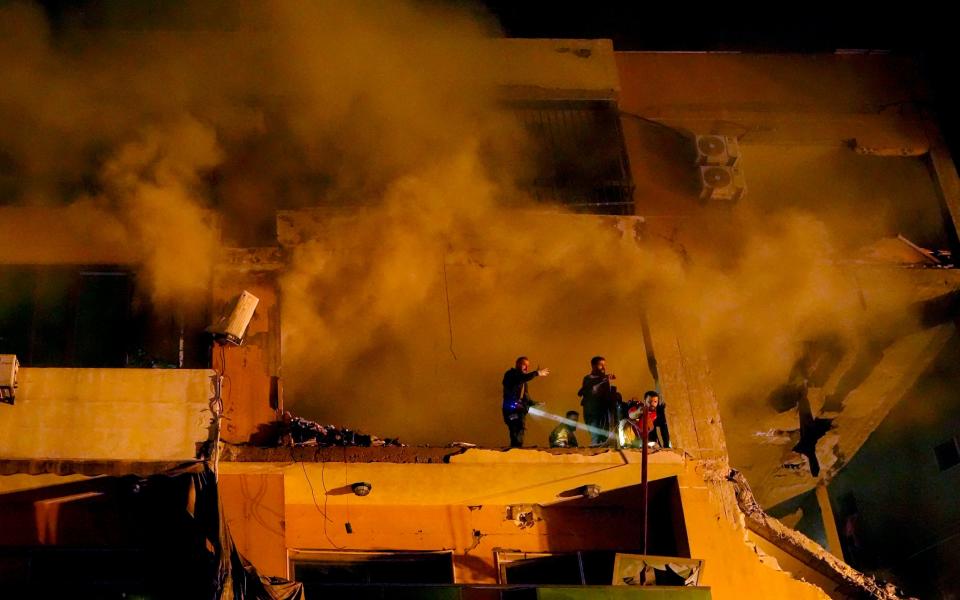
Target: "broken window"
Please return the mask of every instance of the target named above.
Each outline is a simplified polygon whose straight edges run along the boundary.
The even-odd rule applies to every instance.
[[[958,443],[958,439],[955,437],[947,441],[936,446],[934,450],[940,471],[945,471],[954,466],[960,464],[960,443]]]
[[[553,585],[610,585],[614,563],[614,552],[530,553],[509,552],[497,551],[497,561],[501,584]]]
[[[634,214],[633,188],[617,106],[613,101],[599,101],[541,100],[512,102],[509,107],[516,115],[534,143],[535,171],[532,178],[520,183],[540,202],[561,204],[575,211],[602,214]]]
[[[133,272],[118,266],[59,266],[0,266],[0,353],[16,354],[21,364],[27,367],[74,367],[97,368],[136,367],[205,367],[208,363],[208,342],[202,334],[205,315],[186,317],[157,310],[147,300],[136,293],[136,277]]]

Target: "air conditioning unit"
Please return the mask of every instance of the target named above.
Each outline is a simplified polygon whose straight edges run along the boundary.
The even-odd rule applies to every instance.
[[[244,290],[230,305],[216,322],[205,330],[212,334],[216,340],[239,345],[243,338],[260,300],[248,291]]]
[[[742,172],[737,167],[719,166],[700,166],[700,172],[701,188],[700,199],[704,201],[719,202],[717,201],[736,202],[746,193],[746,186]]]
[[[732,167],[737,165],[740,157],[739,145],[736,138],[717,135],[697,135],[695,140],[697,152],[697,164],[702,166],[711,165]]]
[[[16,355],[10,354],[0,354],[0,401],[13,405],[18,384],[18,376],[19,364]]]

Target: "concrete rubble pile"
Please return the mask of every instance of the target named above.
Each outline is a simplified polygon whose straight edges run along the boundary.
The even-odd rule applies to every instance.
[[[383,438],[331,425],[325,425],[299,417],[291,417],[279,423],[282,431],[279,442],[283,445],[310,446],[362,446],[366,447],[391,446],[402,446],[397,438]]]

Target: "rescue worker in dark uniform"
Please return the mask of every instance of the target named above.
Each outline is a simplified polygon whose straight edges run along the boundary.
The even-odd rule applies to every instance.
[[[522,356],[516,359],[515,367],[505,372],[502,383],[503,387],[503,401],[502,408],[503,418],[510,432],[510,447],[522,447],[525,430],[525,418],[530,407],[535,404],[528,392],[528,382],[538,376],[545,376],[549,374],[549,369],[544,368],[528,373],[530,362],[527,357]]]
[[[591,432],[591,442],[594,446],[606,444],[610,441],[610,435],[602,432],[611,430],[617,406],[616,392],[609,382],[615,379],[615,375],[606,373],[606,365],[605,358],[601,356],[596,356],[591,359],[591,373],[585,376],[578,394],[581,398],[585,423],[593,428]]]

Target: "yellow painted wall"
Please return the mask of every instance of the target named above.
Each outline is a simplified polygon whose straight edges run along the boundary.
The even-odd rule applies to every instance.
[[[35,475],[20,473],[17,474],[7,475],[0,476],[0,495],[8,493],[48,487],[88,479],[90,476],[80,475],[59,475],[51,474]]]
[[[454,550],[457,582],[496,583],[494,548],[563,552],[587,548],[600,549],[635,548],[641,534],[636,516],[623,520],[622,509],[595,509],[583,514],[565,514],[563,518],[522,529],[504,517],[509,504],[539,504],[547,509],[562,505],[561,493],[586,484],[595,484],[608,491],[636,484],[640,478],[640,453],[633,451],[600,453],[595,455],[559,454],[534,450],[508,451],[473,449],[450,458],[450,464],[386,463],[220,463],[221,481],[229,482],[248,477],[283,477],[284,521],[287,548],[318,550]],[[250,532],[236,537],[238,549],[249,557],[259,556],[265,564],[274,565],[286,558],[267,530],[281,527],[267,499],[273,492],[253,493],[263,487],[250,478],[245,484],[229,483],[220,487],[227,520]],[[664,452],[651,456],[650,477],[656,479],[673,476],[684,466],[680,453]],[[359,480],[373,484],[370,496],[356,497],[349,486]],[[244,519],[254,519],[254,513],[265,523],[239,524]],[[351,523],[352,533],[346,531],[346,522]],[[481,531],[479,541],[472,533]]]
[[[720,486],[727,483],[707,484],[691,463],[680,477],[680,491],[690,547],[691,556],[705,561],[701,585],[710,586],[713,600],[753,598],[794,600],[819,599],[823,600],[830,597],[817,586],[796,579],[789,573],[778,569],[763,560],[746,540],[745,528],[739,524],[741,516],[720,499]]]
[[[756,545],[759,551],[768,556],[764,558],[761,554],[762,559],[775,561],[780,568],[790,572],[794,577],[802,579],[816,585],[828,593],[833,598],[841,599],[846,597],[836,592],[837,584],[828,578],[752,531],[747,530],[747,535],[750,542]]]
[[[245,557],[255,565],[262,575],[287,577],[283,476],[279,474],[245,474],[225,475],[218,477],[218,488],[227,525],[235,543]]]
[[[470,451],[446,464],[350,463],[221,463],[222,478],[283,474],[285,548],[305,550],[453,550],[457,583],[495,583],[497,576],[494,560],[495,548],[530,552],[636,548],[639,544],[638,513],[618,507],[599,507],[566,513],[563,519],[538,521],[532,528],[521,528],[504,517],[508,503],[540,502],[546,511],[559,490],[607,477],[601,487],[607,491],[639,482],[639,467],[633,462],[615,468],[613,452],[599,458],[528,451],[518,452]],[[748,597],[771,599],[828,599],[824,591],[777,568],[769,558],[764,559],[748,541],[737,511],[721,500],[718,486],[705,483],[697,462],[689,460],[672,471],[679,474],[680,493],[692,557],[706,560],[703,585],[711,586],[713,597],[720,600]],[[256,498],[276,497],[254,491],[265,489],[257,484],[240,491],[236,485],[223,485],[224,505],[232,524],[241,510],[249,514]],[[274,565],[285,558],[274,536],[252,535],[238,536],[238,547],[247,554],[261,556],[262,563]],[[349,483],[363,480],[373,484],[371,495],[361,498],[350,493]],[[271,528],[279,525],[273,508],[263,513]],[[262,523],[248,526],[250,531],[265,527]],[[499,461],[496,454],[517,462]]]
[[[355,551],[388,550],[453,550],[454,556],[455,582],[497,584],[495,549],[506,549],[525,552],[571,552],[584,549],[601,550],[633,549],[639,546],[642,531],[636,513],[625,519],[619,509],[597,508],[561,519],[537,521],[531,528],[521,528],[505,517],[507,506],[498,504],[471,506],[365,506],[361,497],[347,504],[324,506],[321,489],[317,505],[288,505],[286,515],[288,526],[287,544],[289,548]],[[351,524],[351,533],[347,533],[346,522]],[[473,531],[481,532],[478,539]]]
[[[315,498],[332,506],[361,504],[367,506],[466,506],[527,503],[549,504],[560,499],[559,494],[586,484],[598,484],[603,492],[637,484],[640,480],[640,454],[636,451],[612,451],[590,456],[575,454],[558,454],[530,449],[508,451],[473,449],[463,454],[450,457],[449,464],[433,464],[372,462],[354,463],[332,462],[312,462],[283,464],[222,462],[221,473],[283,473],[285,477],[285,495],[287,504],[312,505]],[[676,475],[683,467],[682,454],[670,451],[650,455],[649,478],[653,480]],[[360,481],[372,483],[372,492],[364,498],[354,497],[348,485]]]
[[[20,370],[20,383],[15,406],[0,405],[0,455],[4,458],[41,458],[137,460],[174,460],[195,458],[196,442],[206,441],[209,418],[208,400],[212,396],[211,371],[174,369],[97,369],[25,368]]]

